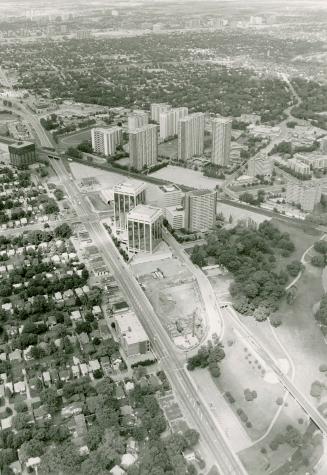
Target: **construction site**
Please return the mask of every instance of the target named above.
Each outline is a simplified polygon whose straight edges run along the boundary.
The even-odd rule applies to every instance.
[[[197,283],[192,275],[184,265],[175,257],[146,262],[133,266],[133,270],[160,319],[175,345],[181,349],[188,350],[198,345],[201,341],[205,332],[205,328],[204,309]]]

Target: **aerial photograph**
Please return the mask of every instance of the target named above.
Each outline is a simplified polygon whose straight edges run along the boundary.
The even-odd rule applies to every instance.
[[[327,475],[327,0],[0,0],[0,475]]]

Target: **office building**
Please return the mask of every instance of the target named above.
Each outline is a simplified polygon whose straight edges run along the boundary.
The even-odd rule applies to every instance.
[[[188,107],[180,107],[178,108],[174,108],[167,112],[161,113],[159,118],[160,128],[160,138],[164,140],[170,137],[177,135],[178,131],[178,124],[179,120],[187,116],[188,114]]]
[[[216,209],[217,195],[215,190],[195,190],[185,194],[185,199],[184,203],[185,211],[185,227],[189,232],[207,231],[215,225],[216,219]]]
[[[127,356],[132,356],[149,353],[151,347],[149,338],[137,316],[133,311],[129,310],[130,311],[114,314],[115,328],[122,347]]]
[[[161,241],[162,237],[162,223],[163,219],[162,210],[156,207],[140,204],[127,214],[128,226],[128,248],[129,252],[133,252],[152,253]]]
[[[211,162],[216,165],[224,166],[225,167],[229,165],[230,161],[231,140],[232,126],[232,119],[228,118],[216,118],[212,120],[212,149]]]
[[[137,170],[141,170],[145,168],[149,168],[157,163],[158,150],[157,125],[147,125],[146,126],[129,131],[129,142],[130,164],[131,167]]]
[[[8,147],[10,158],[10,163],[14,166],[19,168],[27,166],[37,161],[36,152],[36,147],[34,143],[28,142],[19,142],[9,145]]]
[[[203,113],[195,113],[187,116],[182,119],[178,121],[178,159],[184,161],[195,156],[202,156],[204,149],[204,139],[205,117]]]
[[[171,105],[170,105],[166,103],[153,103],[155,104],[151,104],[151,119],[159,124],[160,114],[168,111],[171,109]]]
[[[115,185],[113,189],[114,195],[114,219],[115,227],[116,231],[123,231],[127,230],[127,214],[139,204],[145,204],[145,190],[146,188],[145,183],[137,180],[130,180],[123,183]]]
[[[165,216],[169,224],[172,228],[176,230],[185,228],[185,211],[183,206],[173,206],[171,207],[167,207],[165,211],[166,212]]]
[[[122,131],[121,127],[116,126],[109,128],[93,128],[91,132],[92,142],[92,147],[94,152],[100,154],[107,156],[114,155],[116,151],[117,146],[122,144]]]
[[[260,176],[265,177],[269,177],[272,175],[274,163],[271,157],[269,157],[265,154],[261,155],[258,155],[260,156],[250,158],[247,165],[248,167],[248,175],[252,177]]]
[[[144,111],[138,110],[137,110],[132,112],[132,113],[128,115],[128,130],[130,131],[144,126],[148,124],[149,118],[148,113]]]
[[[288,182],[286,190],[286,202],[293,205],[297,206],[299,205],[303,211],[309,212],[313,211],[315,206],[320,202],[321,198],[321,189],[320,185],[316,183],[296,182]]]

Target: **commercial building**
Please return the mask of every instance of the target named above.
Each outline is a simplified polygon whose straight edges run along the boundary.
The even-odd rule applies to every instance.
[[[252,177],[261,176],[265,177],[269,177],[272,175],[274,164],[273,159],[265,154],[261,155],[258,155],[260,156],[250,158],[248,162],[248,175]]]
[[[286,189],[286,202],[295,205],[299,205],[303,211],[311,212],[314,208],[321,200],[321,188],[319,184],[315,183],[289,182]]]
[[[169,224],[172,228],[176,230],[185,228],[185,211],[183,206],[179,206],[177,207],[173,206],[171,207],[167,207],[165,211],[166,211],[166,218]]]
[[[178,159],[184,161],[195,156],[199,156],[203,154],[204,148],[204,139],[205,117],[203,113],[195,113],[185,117],[178,122]]]
[[[177,135],[178,131],[178,124],[179,120],[187,116],[188,114],[188,107],[180,107],[178,108],[174,108],[169,111],[160,114],[159,120],[160,126],[160,138],[164,140],[170,137]]]
[[[312,155],[308,156],[300,154],[296,154],[294,158],[309,166],[311,169],[316,170],[327,170],[327,155]]]
[[[115,185],[113,189],[114,197],[114,217],[115,229],[118,231],[123,231],[127,230],[127,214],[139,204],[145,204],[145,191],[146,187],[145,183],[135,180],[130,180],[123,183]]]
[[[185,209],[185,227],[189,232],[203,231],[207,231],[215,225],[216,219],[216,211],[217,195],[215,190],[195,190],[185,194],[185,201],[184,205]]]
[[[161,241],[162,237],[162,226],[163,216],[161,208],[140,204],[127,214],[128,226],[128,251],[133,252],[152,253]]]
[[[130,162],[130,166],[137,170],[141,170],[144,168],[150,167],[156,164],[158,155],[158,149],[157,126],[152,124],[133,130],[129,131],[129,144]]]
[[[149,339],[143,327],[135,313],[130,310],[123,313],[118,313],[114,316],[116,331],[118,335],[121,345],[124,351],[127,356],[133,356],[143,354],[145,354],[150,351],[150,344]]]
[[[92,142],[92,147],[94,152],[100,154],[107,156],[114,155],[116,151],[117,146],[122,144],[122,131],[121,127],[116,126],[109,128],[93,128],[91,132]]]
[[[36,147],[34,143],[28,142],[18,142],[8,146],[11,164],[16,167],[20,168],[25,167],[37,161],[36,152]]]
[[[151,104],[151,119],[159,124],[160,114],[168,111],[171,109],[171,105],[170,105],[166,103],[155,103]]]
[[[212,149],[211,162],[216,165],[224,166],[228,166],[230,162],[231,137],[232,131],[232,119],[228,118],[216,118],[212,120]]]
[[[128,116],[128,130],[130,131],[144,126],[148,124],[149,118],[148,113],[144,111],[138,110],[140,111],[134,111],[130,114]]]

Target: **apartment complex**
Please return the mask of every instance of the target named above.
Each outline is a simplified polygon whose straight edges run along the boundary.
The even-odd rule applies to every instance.
[[[115,328],[119,338],[122,347],[124,351],[127,356],[132,356],[149,353],[151,347],[149,339],[141,323],[136,315],[133,311],[129,310],[129,311],[123,313],[119,313],[115,314],[114,318],[115,322]]]
[[[232,129],[232,119],[228,118],[216,118],[211,121],[212,129],[212,149],[211,162],[216,165],[224,166],[228,166],[230,162],[231,137]]]
[[[133,252],[152,253],[155,249],[162,239],[162,225],[163,217],[162,210],[156,207],[140,204],[127,214],[128,226],[128,248],[129,252]]]
[[[129,131],[129,144],[130,162],[130,166],[137,170],[141,170],[144,168],[153,166],[157,163],[158,151],[157,125],[152,125],[150,124],[137,129]]]
[[[19,168],[27,166],[37,161],[36,152],[36,147],[34,143],[28,142],[19,142],[9,145],[8,147],[10,158],[10,163],[14,166]]]
[[[182,119],[178,121],[178,159],[184,161],[195,156],[199,156],[203,154],[204,148],[204,139],[205,117],[203,113],[195,113],[187,116]]]
[[[314,207],[320,202],[321,198],[321,189],[320,184],[314,183],[290,182],[287,184],[286,195],[286,202],[295,205],[299,205],[303,211],[307,211],[308,212],[313,211]]]
[[[259,156],[250,158],[247,165],[248,169],[248,175],[254,177],[258,176],[269,177],[272,175],[274,164],[273,159],[265,154]]]
[[[185,209],[185,227],[189,232],[203,231],[207,231],[215,225],[216,219],[216,211],[217,195],[215,190],[196,190],[185,193],[185,201],[184,205]]]
[[[160,114],[159,120],[160,126],[160,138],[164,140],[170,137],[177,135],[178,131],[178,124],[179,120],[187,116],[188,114],[188,107],[180,107],[178,108],[174,108],[166,112]]]
[[[135,110],[130,114],[128,116],[128,130],[130,131],[144,126],[148,124],[149,118],[148,113],[144,111],[139,110]]]
[[[106,128],[93,128],[91,132],[92,142],[92,147],[95,153],[102,154],[106,156],[114,155],[116,151],[117,146],[122,144],[122,129],[117,126],[116,127]]]
[[[296,154],[295,157],[296,159],[309,166],[311,169],[316,170],[327,170],[327,155],[312,155],[308,156],[300,154]]]
[[[115,227],[116,231],[123,231],[127,230],[127,216],[130,211],[140,204],[145,204],[145,193],[146,187],[145,183],[135,180],[130,180],[123,183],[115,185],[113,189],[114,195],[114,219]]]
[[[162,185],[158,188],[158,192],[156,194],[156,199],[153,204],[163,210],[163,214],[165,215],[165,209],[168,207],[180,206],[182,203],[184,194],[178,186],[174,184],[169,184],[167,185]]]
[[[295,158],[293,158],[286,160],[285,160],[278,157],[274,159],[274,163],[278,166],[285,167],[296,173],[309,176],[311,175],[311,171],[310,166]]]
[[[156,122],[159,123],[160,118],[160,114],[161,114],[170,110],[172,106],[166,103],[154,103],[152,104],[151,105],[151,119]]]

